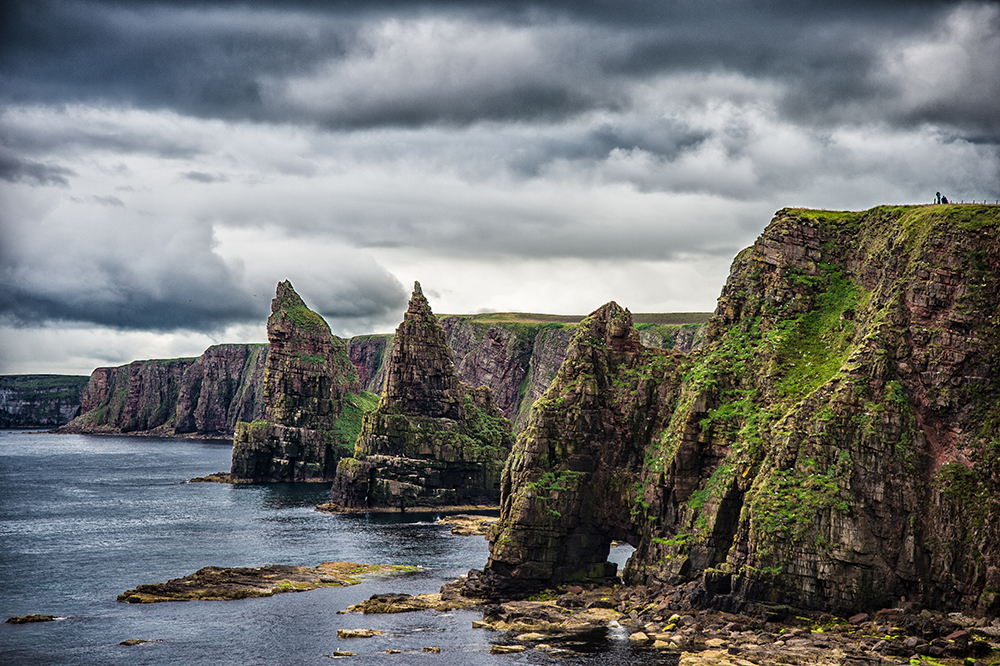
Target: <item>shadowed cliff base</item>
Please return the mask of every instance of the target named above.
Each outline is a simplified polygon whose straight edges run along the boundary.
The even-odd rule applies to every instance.
[[[693,581],[698,605],[737,611],[752,603],[850,612],[896,606],[904,598],[930,608],[994,615],[1000,610],[1000,437],[1000,387],[992,370],[1000,360],[1000,238],[1000,209],[984,206],[885,206],[862,212],[780,210],[758,241],[736,258],[702,348],[687,356],[644,348],[626,312],[612,303],[595,312],[578,328],[556,381],[537,404],[503,472],[502,520],[490,535],[492,554],[484,572],[470,574],[466,593],[490,597],[518,596],[562,582],[608,575],[607,544],[616,537],[637,547],[624,572],[626,582],[649,590],[649,603],[658,603]]]

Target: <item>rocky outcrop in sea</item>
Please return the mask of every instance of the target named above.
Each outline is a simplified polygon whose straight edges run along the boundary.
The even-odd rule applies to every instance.
[[[445,333],[416,282],[409,306],[395,334],[384,387],[377,409],[365,415],[353,456],[340,461],[332,491],[332,509],[410,508],[418,506],[447,506],[495,504],[499,498],[499,473],[513,443],[509,421],[499,412],[488,387],[471,388],[458,379]]]
[[[321,317],[307,307],[287,280],[278,284],[267,325],[269,348],[264,374],[263,400],[265,405],[264,418],[237,424],[234,439],[231,475],[234,482],[329,481],[333,479],[338,461],[353,450],[361,413],[374,398],[361,393],[355,370],[348,357],[346,341],[331,334],[329,327]]]

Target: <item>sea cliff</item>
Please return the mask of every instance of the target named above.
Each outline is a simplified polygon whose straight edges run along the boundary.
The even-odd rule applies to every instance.
[[[88,381],[88,377],[63,375],[9,375],[0,377],[0,428],[43,427],[59,426],[68,422],[79,413],[82,393]]]
[[[535,406],[504,470],[501,520],[491,534],[490,560],[484,571],[470,576],[467,593],[492,597],[518,595],[566,581],[609,575],[604,559],[610,539],[625,539],[637,548],[624,573],[628,583],[642,586],[643,603],[664,608],[680,602],[740,611],[762,603],[851,612],[915,601],[932,608],[990,614],[1000,612],[1000,383],[994,370],[1000,362],[1000,207],[966,206],[881,207],[859,213],[787,209],[779,211],[755,244],[737,256],[701,349],[686,355],[643,347],[629,313],[612,302],[592,314],[577,330],[555,382]]]
[[[51,416],[30,425],[58,426],[74,419],[59,432],[196,437],[230,439],[238,421],[250,422],[263,417],[266,407],[264,399],[264,370],[268,356],[268,344],[223,344],[210,347],[198,358],[135,361],[127,365],[95,369],[88,381],[66,376],[48,376],[60,385],[86,383],[84,389],[59,396],[60,421]],[[489,386],[504,416],[511,419],[515,432],[524,427],[531,405],[544,392],[564,360],[569,340],[581,318],[513,313],[492,313],[480,315],[446,315],[439,317],[453,355],[458,379],[472,386]],[[686,351],[702,344],[708,315],[700,313],[665,315],[637,315],[649,321],[638,324],[643,342],[652,347],[675,348]],[[356,336],[347,340],[347,354],[357,374],[360,390],[377,395],[382,393],[394,336],[388,334]],[[11,417],[11,427],[23,422]]]

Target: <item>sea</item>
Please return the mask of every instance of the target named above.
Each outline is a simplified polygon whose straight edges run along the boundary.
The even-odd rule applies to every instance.
[[[513,635],[471,627],[482,615],[475,610],[431,611],[389,615],[337,614],[376,593],[399,592],[414,594],[438,591],[442,584],[486,563],[488,551],[484,537],[454,537],[434,513],[332,515],[313,510],[330,496],[327,484],[280,484],[238,485],[186,482],[192,478],[230,469],[231,446],[224,442],[184,439],[59,435],[43,432],[7,430],[0,435],[0,619],[36,613],[57,616],[57,621],[17,625],[0,623],[0,665],[135,665],[139,664],[226,665],[430,665],[439,666],[564,663],[599,666],[677,664],[678,655],[631,647],[624,627],[610,626],[605,634],[582,640],[548,640],[555,650],[530,649],[516,654],[490,654],[491,644],[515,644]],[[409,574],[367,577],[361,584],[241,600],[130,604],[117,602],[116,597],[128,589],[184,576],[206,566],[247,567],[275,564],[314,566],[325,561],[401,564],[419,567]],[[374,628],[385,634],[367,639],[339,639],[340,628]],[[625,546],[612,550],[611,559],[623,566],[631,547]],[[150,641],[137,646],[120,645],[131,638]],[[330,657],[344,650],[356,656]]]

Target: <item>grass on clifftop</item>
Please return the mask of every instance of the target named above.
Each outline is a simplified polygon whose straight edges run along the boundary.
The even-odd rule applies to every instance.
[[[534,313],[500,312],[491,312],[478,314],[462,315],[442,314],[437,316],[441,318],[453,317],[483,323],[540,323],[579,324],[587,315],[561,315]],[[633,313],[633,324],[703,324],[713,315],[709,312],[694,313]]]

